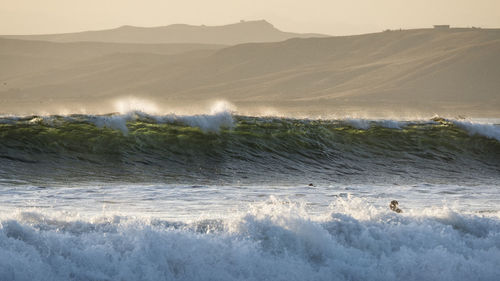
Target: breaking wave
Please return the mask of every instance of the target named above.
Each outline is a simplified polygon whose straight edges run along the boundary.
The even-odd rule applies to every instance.
[[[480,135],[500,141],[500,126],[495,124],[483,124],[475,122],[467,121],[453,121],[454,124],[459,127],[464,129],[465,130],[471,135]]]
[[[500,274],[500,221],[496,218],[489,218],[457,213],[449,209],[406,210],[401,214],[379,209],[357,198],[340,198],[330,206],[330,211],[312,217],[302,204],[272,198],[264,202],[253,205],[245,212],[221,219],[207,219],[188,223],[114,216],[85,219],[60,215],[49,216],[36,212],[22,212],[0,219],[0,280],[258,280],[496,280]]]
[[[204,181],[252,180],[267,181],[271,178],[281,182],[302,180],[331,182],[348,181],[418,181],[425,180],[465,181],[475,182],[498,178],[500,170],[500,125],[483,124],[460,120],[447,120],[439,118],[425,121],[374,120],[356,119],[334,120],[322,120],[237,116],[224,109],[212,114],[187,116],[173,115],[158,116],[137,112],[123,114],[9,117],[0,117],[0,174],[4,179],[16,176],[28,179],[33,177],[88,178],[108,179],[121,178],[155,181],[168,180],[193,182],[193,178]]]

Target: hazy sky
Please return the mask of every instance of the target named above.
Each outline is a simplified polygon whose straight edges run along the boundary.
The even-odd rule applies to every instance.
[[[285,31],[326,33],[336,35],[380,31],[384,29],[428,27],[434,24],[449,24],[456,26],[500,27],[500,0],[246,0],[126,0],[0,0],[0,34],[22,34],[55,33],[114,28],[122,25],[157,26],[179,23],[214,25],[220,25],[237,22],[241,19],[249,20],[266,19],[280,29]]]

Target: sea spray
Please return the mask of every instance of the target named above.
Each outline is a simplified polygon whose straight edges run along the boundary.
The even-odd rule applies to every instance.
[[[143,112],[149,114],[159,114],[160,110],[157,105],[153,102],[146,99],[133,97],[126,97],[115,100],[114,107],[116,111],[122,114],[126,114],[132,112]]]

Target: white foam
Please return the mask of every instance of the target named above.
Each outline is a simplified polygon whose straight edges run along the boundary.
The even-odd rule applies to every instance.
[[[126,113],[128,114],[121,115],[99,116],[92,116],[91,120],[96,126],[100,128],[105,127],[112,129],[121,131],[124,135],[127,135],[128,133],[127,121],[131,121],[136,119],[137,118],[136,114],[132,113]]]
[[[144,101],[133,99],[134,103],[125,103],[125,101],[131,102],[131,100],[120,100],[118,104],[120,108],[120,112],[125,112],[121,114],[107,115],[91,115],[91,121],[99,128],[105,127],[121,131],[124,135],[128,134],[127,122],[136,120],[142,118],[150,118],[159,123],[167,123],[180,122],[192,127],[197,127],[206,132],[219,132],[222,127],[232,128],[234,125],[234,121],[232,115],[234,111],[234,106],[224,101],[215,102],[211,108],[209,114],[189,115],[179,115],[173,114],[163,115],[151,114],[151,112],[155,112],[157,111],[153,105],[149,105]],[[148,105],[144,107],[150,108],[147,111],[135,110],[130,111],[131,109],[140,108],[140,105]]]
[[[452,120],[453,123],[459,127],[467,131],[470,135],[474,135],[476,134],[480,135],[500,141],[500,125],[495,124],[491,123],[482,123],[470,121]]]
[[[232,116],[235,110],[234,106],[224,101],[219,101],[214,103],[210,110],[210,114],[188,115],[178,115],[172,114],[164,116],[152,116],[156,121],[162,123],[181,122],[185,124],[193,127],[197,127],[206,132],[218,132],[222,127],[226,127],[231,128],[234,126],[234,120]]]
[[[223,219],[197,221],[190,224],[115,216],[101,217],[85,220],[73,217],[49,217],[40,213],[19,213],[0,219],[0,280],[269,280],[496,280],[500,274],[500,220],[466,215],[443,209],[414,212],[410,211],[400,214],[377,208],[359,199],[353,198],[339,199],[332,204],[330,212],[315,216],[309,215],[305,205],[275,198],[268,201],[254,205],[247,211]]]
[[[378,125],[384,128],[395,129],[401,129],[401,127],[405,125],[405,123],[400,121],[392,120],[380,120],[376,121],[377,124]]]
[[[218,132],[222,127],[226,127],[230,128],[234,126],[234,122],[230,112],[222,112],[211,115],[206,114],[202,115],[183,116],[173,115],[158,116],[156,115],[150,115],[140,112],[131,112],[124,115],[94,116],[90,119],[97,127],[102,128],[104,127],[121,131],[124,135],[128,134],[127,122],[136,120],[142,117],[146,117],[154,119],[159,123],[167,123],[180,122],[192,127],[197,127],[206,132]]]
[[[345,119],[345,123],[346,122],[353,127],[357,129],[366,130],[370,128],[371,126],[370,121],[366,119]]]
[[[226,112],[221,112],[210,115],[182,116],[178,118],[190,126],[194,127],[198,127],[205,131],[218,132],[221,127],[234,127],[234,122],[232,116],[230,112],[224,111]]]

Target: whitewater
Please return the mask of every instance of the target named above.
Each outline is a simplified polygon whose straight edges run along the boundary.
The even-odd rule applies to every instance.
[[[228,109],[199,115],[153,114],[140,111],[100,115],[85,114],[61,115],[0,116],[0,280],[498,280],[500,272],[500,120],[453,119],[437,117],[412,120],[347,118],[328,119],[238,115]],[[389,210],[390,200],[398,200],[402,214]]]

